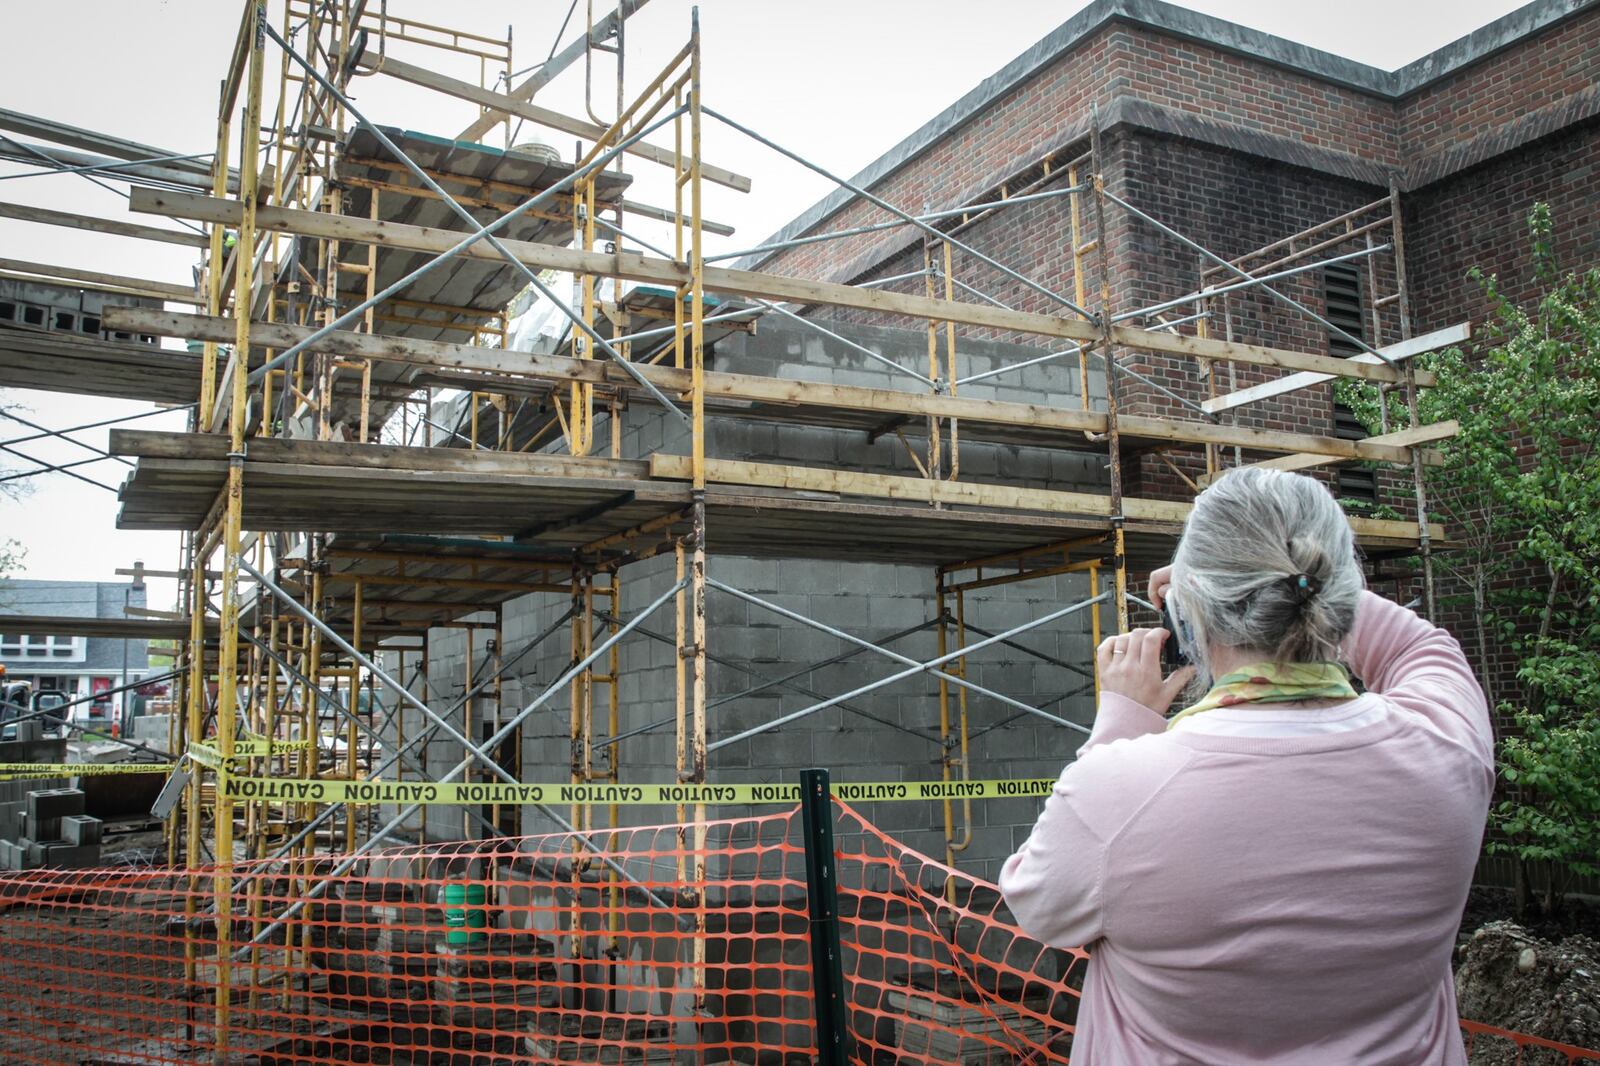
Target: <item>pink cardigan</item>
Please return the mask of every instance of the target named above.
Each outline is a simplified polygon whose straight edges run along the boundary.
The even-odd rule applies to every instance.
[[[1355,629],[1344,646],[1345,660],[1387,712],[1375,723],[1313,736],[1268,738],[1166,730],[1162,715],[1118,695],[1103,696],[1092,735],[1060,777],[1028,841],[1005,864],[999,887],[1023,931],[1055,947],[1092,945],[1072,1056],[1075,1066],[1289,1063],[1416,1066],[1465,1063],[1450,972],[1454,940],[1480,844],[1494,778],[1492,735],[1485,699],[1455,639],[1409,611],[1364,592]]]

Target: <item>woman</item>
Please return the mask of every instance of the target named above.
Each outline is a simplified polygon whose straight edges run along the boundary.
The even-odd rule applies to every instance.
[[[1147,628],[1107,639],[1097,650],[1101,695],[1093,733],[1058,780],[1028,841],[1006,864],[999,885],[1022,930],[1055,947],[1091,945],[1072,1058],[1075,1066],[1184,1063],[1464,1064],[1450,965],[1453,943],[1480,843],[1494,776],[1491,729],[1484,697],[1454,638],[1411,613],[1366,591],[1346,518],[1328,491],[1310,478],[1266,469],[1228,472],[1197,499],[1172,564],[1151,576],[1150,595],[1172,613],[1181,648],[1195,665],[1163,680],[1159,652],[1167,631]],[[1170,721],[1163,714],[1193,676],[1208,691]],[[1358,696],[1339,659],[1367,688]]]

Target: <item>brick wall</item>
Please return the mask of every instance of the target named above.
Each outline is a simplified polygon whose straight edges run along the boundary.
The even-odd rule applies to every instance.
[[[1590,13],[1563,22],[1423,88],[1405,98],[1398,106],[1398,133],[1409,154],[1433,153],[1495,131],[1517,117],[1590,90],[1600,78],[1600,19]]]

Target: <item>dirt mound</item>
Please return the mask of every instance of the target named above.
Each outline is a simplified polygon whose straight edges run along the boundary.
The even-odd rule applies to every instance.
[[[1464,1018],[1583,1048],[1600,1048],[1600,944],[1586,935],[1574,934],[1554,942],[1542,939],[1516,923],[1496,920],[1481,927],[1459,947],[1455,981],[1459,1013]],[[1478,1037],[1471,1058],[1472,1066],[1499,1066],[1517,1062],[1516,1049],[1503,1041]],[[1520,1061],[1528,1066],[1565,1063],[1565,1057],[1547,1049],[1529,1048]]]

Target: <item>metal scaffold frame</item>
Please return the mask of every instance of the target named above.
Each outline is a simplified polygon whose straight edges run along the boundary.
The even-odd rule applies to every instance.
[[[931,744],[944,782],[973,780],[972,741],[1022,716],[1085,733],[1058,705],[1099,688],[1094,668],[1018,642],[1025,633],[1083,613],[1093,642],[1131,626],[1133,555],[1182,524],[1187,502],[1124,495],[1124,466],[1154,455],[1195,490],[1252,451],[1261,465],[1302,470],[1358,461],[1410,468],[1415,520],[1351,519],[1358,533],[1393,552],[1416,551],[1431,611],[1431,552],[1442,531],[1427,522],[1422,470],[1454,427],[1420,425],[1416,392],[1431,382],[1409,357],[1465,338],[1461,330],[1411,337],[1399,193],[1244,255],[1226,260],[1113,191],[1097,121],[1082,142],[1043,157],[1033,177],[966,204],[910,210],[832,173],[704,103],[698,13],[682,48],[633,95],[624,93],[622,16],[591,24],[581,43],[516,88],[511,41],[394,17],[359,0],[285,0],[276,26],[265,0],[249,0],[221,90],[209,194],[136,186],[132,209],[207,226],[198,315],[135,308],[107,313],[108,324],[200,345],[191,432],[178,442],[124,433],[139,473],[210,461],[224,474],[184,533],[179,596],[190,628],[180,656],[172,751],[187,754],[183,808],[167,825],[167,857],[187,869],[185,976],[215,999],[194,1012],[195,1041],[228,1062],[233,970],[277,950],[311,970],[312,933],[294,920],[342,873],[395,837],[519,837],[527,807],[574,834],[573,879],[602,863],[612,899],[635,889],[703,931],[696,899],[661,900],[588,840],[622,823],[616,804],[495,803],[448,812],[236,796],[231,778],[523,783],[523,725],[566,700],[569,760],[543,770],[579,785],[625,783],[624,744],[654,730],[673,731],[676,783],[706,785],[714,753],[835,706]],[[873,641],[716,578],[709,545],[722,528],[748,549],[733,494],[794,507],[821,497],[863,558],[893,558],[867,541],[913,516],[920,560],[932,569],[932,620]],[[823,177],[887,218],[708,256],[705,183],[746,191],[749,180],[701,160],[707,119]],[[542,486],[583,497],[564,518],[461,537],[470,522],[370,536],[273,513],[297,500],[294,480],[333,467],[354,492],[391,476],[465,485],[451,502]],[[512,162],[515,118],[581,137],[577,152],[536,179],[473,178],[418,158],[418,138],[375,123],[352,98],[351,79],[383,75],[476,104],[480,113],[462,136],[479,140],[499,125]],[[897,437],[917,476],[730,460],[710,454],[711,418],[767,418]],[[907,378],[900,390],[708,370],[709,331],[751,330],[767,315],[795,324]],[[1239,409],[1340,377],[1402,394],[1410,426],[1361,441],[1239,424]],[[848,648],[832,659],[774,677],[718,654],[707,602],[714,593],[829,636]],[[996,213],[1066,200],[1071,294],[1005,264],[962,236]],[[1105,461],[1105,494],[988,483],[962,475],[962,450],[977,441],[1072,449]],[[415,291],[455,268],[503,272],[571,323],[562,350],[543,354],[510,349],[511,309],[450,302]],[[851,284],[715,265],[838,241],[910,233],[912,269]],[[1149,227],[1203,261],[1193,293],[1118,310],[1112,221]],[[1236,340],[1232,302],[1260,296],[1341,336],[1365,353],[1349,360]],[[1370,336],[1354,337],[1273,285],[1337,264],[1366,269],[1374,295]],[[569,119],[529,102],[545,77],[599,49],[616,55],[616,118]],[[647,724],[623,720],[621,644],[632,636],[672,646],[672,715]],[[973,623],[969,598],[989,589],[1062,577],[1083,583],[1082,597],[1005,630]],[[972,680],[970,657],[995,647],[1075,673],[1074,687],[1036,704]],[[926,331],[926,368],[897,362],[808,316],[817,307],[908,319]],[[1079,395],[1065,407],[973,398],[971,387],[1076,356]],[[937,733],[886,720],[860,705],[862,695],[925,676],[937,695]],[[686,454],[624,455],[624,415],[639,396],[687,441]],[[1025,337],[1056,350],[981,371],[963,364],[963,329]],[[712,711],[733,700],[776,689],[808,702],[750,727],[713,736]],[[515,666],[566,632],[569,666],[535,695],[510,699]],[[861,653],[893,664],[884,677],[833,695],[812,686],[808,674]],[[624,158],[667,167],[673,190],[670,208],[622,199]],[[507,649],[506,602],[542,596],[555,620],[519,647]],[[705,882],[707,806],[679,806],[688,878]],[[1129,364],[1145,356],[1181,362],[1206,384],[1199,404]],[[235,878],[240,860],[268,860],[290,881],[296,904],[274,912],[263,904],[260,874]],[[954,865],[973,840],[972,800],[944,800],[945,862]],[[670,557],[671,582],[628,611],[629,565]],[[477,86],[401,60],[406,47],[477,62]],[[1004,548],[981,551],[958,523],[1033,521]],[[442,694],[429,671],[443,640],[462,645],[461,692]],[[750,676],[748,688],[713,699],[707,673],[715,662]],[[1185,417],[1149,417],[1128,402],[1143,390],[1166,397]],[[627,232],[635,217],[671,227],[663,248]],[[924,659],[889,645],[931,630],[937,651]],[[401,201],[445,213],[427,227],[396,216]],[[651,287],[656,305],[628,304],[621,283]],[[691,994],[704,996],[704,943],[697,945]],[[1178,449],[1200,450],[1204,472],[1173,463]],[[763,543],[762,554],[804,556],[812,547]],[[1238,370],[1283,375],[1237,389]],[[277,94],[268,108],[267,59],[277,57]],[[979,725],[970,706],[980,700],[1002,713]],[[361,505],[327,499],[324,510],[340,519]],[[572,277],[572,299],[557,293],[550,271]],[[439,401],[446,389],[458,400],[451,427]],[[1090,396],[1097,363],[1106,395]]]

